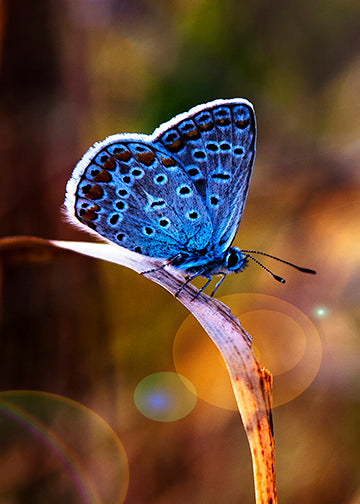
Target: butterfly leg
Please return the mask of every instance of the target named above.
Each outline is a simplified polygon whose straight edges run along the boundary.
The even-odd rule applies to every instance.
[[[226,273],[220,273],[221,276],[222,274],[222,278],[216,283],[218,284],[216,284],[214,289],[210,295],[212,297],[213,297],[216,291],[221,284],[224,280],[226,276]],[[207,283],[205,286],[206,287]]]
[[[159,267],[148,270],[141,272],[140,271],[140,275],[146,275],[144,274],[155,272],[163,269],[167,266],[170,265],[181,257],[182,257],[182,254],[180,253],[167,260],[160,266]]]
[[[209,274],[205,274],[201,275],[204,276],[208,279],[206,283],[200,288],[198,292],[194,297],[193,299],[195,299],[204,291],[211,281],[212,280],[212,276]]]
[[[187,285],[194,279],[199,276],[201,276],[204,272],[205,271],[200,271],[188,277],[184,283],[175,294],[174,296],[177,297],[186,286]],[[201,291],[200,290],[194,298],[195,299]],[[201,290],[203,290],[202,288]]]

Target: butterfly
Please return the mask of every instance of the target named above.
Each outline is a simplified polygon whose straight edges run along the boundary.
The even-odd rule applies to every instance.
[[[215,275],[221,276],[211,295],[213,295],[227,274],[241,272],[247,266],[249,258],[259,264],[277,280],[284,282],[282,278],[274,274],[250,254],[256,253],[266,255],[311,274],[315,271],[299,267],[265,253],[241,249],[231,246],[242,218],[255,156],[256,136],[256,120],[252,104],[243,98],[217,100],[199,105],[161,125],[151,135],[123,133],[112,135],[90,148],[76,166],[66,188],[65,208],[71,221],[122,247],[143,255],[164,260],[162,267],[170,266],[179,270],[187,279],[177,293],[177,296],[187,283],[200,275],[208,280],[199,292],[203,291]]]

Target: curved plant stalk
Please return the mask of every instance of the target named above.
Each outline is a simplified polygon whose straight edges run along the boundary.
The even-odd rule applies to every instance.
[[[275,480],[274,443],[272,425],[272,375],[265,369],[260,367],[252,350],[250,337],[243,329],[228,307],[219,301],[202,293],[196,299],[197,289],[189,283],[181,292],[177,299],[194,315],[218,348],[227,366],[238,407],[247,434],[252,457],[256,504],[277,504]],[[64,249],[105,260],[128,267],[140,273],[161,266],[162,262],[136,254],[120,247],[111,244],[80,242],[52,241],[33,238],[15,238],[18,246],[25,243],[40,247],[49,246]],[[159,284],[174,295],[184,283],[184,279],[175,269],[159,269],[143,275]]]

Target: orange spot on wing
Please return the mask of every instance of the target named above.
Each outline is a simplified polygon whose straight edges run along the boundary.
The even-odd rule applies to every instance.
[[[93,177],[93,180],[97,182],[107,182],[111,181],[111,175],[105,170],[101,170],[100,173],[99,173]],[[108,163],[107,161],[105,164]]]
[[[94,185],[84,194],[85,198],[93,200],[99,199],[103,197],[103,190],[100,185],[96,185],[98,184]]]
[[[147,152],[140,152],[136,154],[136,159],[147,166],[151,165],[154,161],[155,160],[155,156],[153,152],[149,151],[145,151]]]

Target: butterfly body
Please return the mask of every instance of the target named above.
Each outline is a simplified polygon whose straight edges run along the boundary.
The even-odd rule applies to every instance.
[[[247,256],[231,245],[243,213],[255,154],[256,125],[253,107],[247,100],[240,99],[218,100],[195,107],[158,127],[152,135],[128,134],[113,135],[92,146],[77,165],[68,183],[65,204],[70,221],[111,242],[143,255],[164,259],[164,263],[176,268],[190,279],[200,275],[209,278],[213,275],[242,271],[247,262]]]

